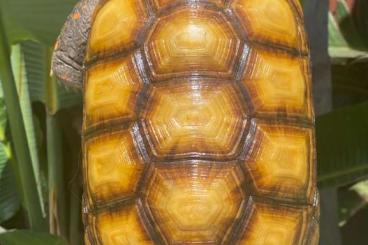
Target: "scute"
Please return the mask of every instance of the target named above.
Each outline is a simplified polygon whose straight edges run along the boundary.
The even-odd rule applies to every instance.
[[[86,142],[85,156],[86,166],[86,176],[88,187],[89,198],[92,199],[94,204],[98,203],[103,204],[113,200],[123,200],[134,195],[142,172],[144,168],[143,160],[141,158],[135,147],[132,136],[129,130],[125,130],[103,135],[98,138],[90,140]]]
[[[242,82],[249,92],[251,96],[252,103],[257,114],[278,114],[282,113],[290,116],[305,117],[312,118],[312,113],[309,86],[310,82],[310,78],[307,74],[307,62],[305,58],[296,58],[280,53],[274,53],[258,48],[253,48],[250,53],[247,63],[245,74]]]
[[[248,157],[244,162],[244,166],[249,172],[251,178],[248,179],[249,183],[254,189],[257,196],[267,196],[271,198],[282,199],[292,201],[307,202],[312,203],[313,194],[314,189],[311,184],[314,179],[313,138],[311,129],[285,125],[274,125],[258,120],[252,120],[252,126],[253,142]]]
[[[319,240],[320,234],[319,224],[317,219],[313,218],[310,222],[310,224],[309,233],[305,244],[319,244]]]
[[[234,72],[234,64],[238,54],[240,45],[240,40],[232,27],[221,13],[206,9],[199,6],[195,9],[190,7],[183,7],[163,17],[158,18],[145,45],[145,51],[149,62],[150,70],[154,79],[164,79],[168,77],[176,77],[179,75],[187,75],[195,73],[206,73],[213,74],[217,76],[231,76]]]
[[[131,204],[116,210],[111,213],[109,211],[103,212],[98,214],[92,218],[92,223],[94,227],[95,239],[99,241],[98,244],[109,245],[152,245],[154,244],[149,237],[149,236],[144,228],[143,224],[139,215],[139,210],[136,204]]]
[[[88,127],[111,120],[122,119],[132,119],[136,116],[134,111],[137,97],[142,86],[135,63],[131,57],[129,57],[122,60],[118,60],[97,65],[88,70],[85,88],[85,111],[86,115],[85,122],[86,126]]]
[[[308,227],[308,213],[311,211],[306,207],[291,208],[286,206],[256,203],[254,202],[249,210],[247,210],[251,215],[248,221],[242,236],[239,241],[238,245],[302,245],[305,234]]]
[[[115,53],[121,50],[128,50],[132,48],[136,45],[140,35],[147,21],[149,15],[143,0],[108,0],[97,13],[91,30],[87,55],[88,60],[93,59],[94,57],[103,55],[107,53]]]
[[[246,195],[242,189],[244,178],[240,169],[237,164],[232,162],[222,163],[194,161],[190,161],[173,164],[166,164],[156,165],[150,170],[146,187],[144,200],[156,226],[168,244],[220,244],[222,240],[227,238],[231,229],[235,224],[240,214],[240,210],[246,200]]]
[[[171,158],[180,158],[194,156],[198,157],[227,158],[234,157],[239,151],[242,137],[246,124],[246,115],[243,101],[240,93],[230,81],[225,81],[219,82],[215,80],[181,80],[173,81],[153,86],[148,94],[149,99],[143,116],[142,125],[150,146],[153,156],[160,159]]]
[[[282,45],[293,48],[300,48],[302,40],[300,40],[299,28],[297,24],[296,17],[294,13],[289,0],[234,0],[231,7],[233,8],[248,36],[253,41],[260,41],[266,43],[273,43]]]

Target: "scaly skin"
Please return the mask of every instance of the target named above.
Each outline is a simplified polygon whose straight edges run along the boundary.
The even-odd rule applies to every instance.
[[[82,90],[83,76],[83,67],[87,46],[87,42],[91,27],[93,14],[100,0],[81,0],[75,7],[65,23],[60,35],[59,36],[54,48],[54,52],[52,62],[52,69],[57,77],[66,87],[78,90]]]

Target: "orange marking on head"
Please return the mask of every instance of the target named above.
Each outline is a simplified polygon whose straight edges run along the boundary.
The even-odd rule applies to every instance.
[[[81,14],[78,12],[77,12],[73,14],[72,18],[75,20],[77,20],[81,18]]]
[[[67,75],[63,75],[61,78],[62,80],[67,81],[69,80],[69,76]]]

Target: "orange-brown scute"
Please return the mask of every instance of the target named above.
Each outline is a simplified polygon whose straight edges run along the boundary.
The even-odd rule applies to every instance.
[[[111,120],[122,119],[134,119],[136,115],[134,110],[138,94],[142,86],[142,82],[139,78],[136,66],[132,58],[128,57],[128,58],[98,65],[88,71],[85,86],[85,113],[86,117],[85,124],[88,127]]]
[[[247,211],[249,212],[250,216],[249,221],[249,225],[245,228],[243,237],[241,237],[238,244],[243,245],[288,245],[305,244],[303,240],[307,234],[305,233],[308,227],[307,227],[309,220],[311,208],[305,207],[296,207],[280,206],[282,205],[275,206],[268,204],[262,204],[252,203]]]
[[[144,198],[149,210],[150,215],[155,219],[159,228],[168,244],[190,244],[194,243],[211,244],[218,244],[225,239],[235,219],[241,218],[241,209],[246,197],[244,192],[241,187],[244,180],[238,165],[235,163],[217,164],[210,162],[189,161],[176,164],[154,166],[149,174],[147,188]]]
[[[89,194],[93,201],[98,202],[107,202],[111,200],[125,199],[135,194],[138,182],[144,166],[143,162],[135,148],[132,136],[130,130],[125,130],[111,134],[103,135],[96,139],[90,140],[86,143],[86,154],[85,158],[86,164],[86,176]]]
[[[203,9],[199,10],[188,7],[173,12],[166,16],[159,18],[152,31],[145,46],[145,50],[154,78],[162,78],[168,75],[189,74],[194,71],[198,72],[217,73],[217,75],[232,75],[234,71],[234,64],[236,60],[239,49],[240,41],[231,25],[226,20],[222,14],[214,11]]]
[[[313,133],[311,129],[302,129],[294,126],[274,125],[269,125],[267,122],[257,121],[252,122],[254,129],[253,142],[247,158],[243,163],[246,168],[248,168],[251,178],[248,179],[249,184],[253,187],[255,192],[261,195],[267,195],[283,199],[310,201],[309,199],[313,197],[312,178],[314,177],[313,140]]]
[[[152,245],[154,244],[150,239],[141,222],[137,205],[130,204],[113,212],[103,212],[99,214],[93,219],[92,223],[94,226],[95,232],[99,233],[98,244],[109,245]]]
[[[99,56],[105,53],[113,53],[122,50],[133,48],[136,43],[142,28],[143,28],[148,17],[146,7],[142,0],[108,0],[101,8],[94,20],[89,39],[89,45],[87,53],[87,59],[91,59],[97,56]]]
[[[293,48],[301,48],[303,41],[300,37],[300,23],[297,23],[297,18],[295,14],[295,10],[289,0],[234,0],[232,4],[236,14],[238,17],[241,24],[246,31],[250,39],[261,42],[273,44],[277,44]]]
[[[170,157],[177,158],[188,156],[204,155],[208,157],[231,157],[237,154],[241,145],[242,136],[246,125],[246,115],[241,96],[235,86],[230,81],[218,82],[215,80],[203,80],[185,81],[179,80],[174,83],[164,83],[154,86],[149,92],[150,99],[147,103],[147,107],[143,116],[143,128],[148,140],[154,156],[160,158]]]
[[[307,75],[308,67],[306,58],[296,58],[285,55],[271,53],[258,48],[251,50],[244,77],[242,81],[252,95],[252,104],[254,105],[256,113],[261,114],[272,114],[276,112],[303,117],[307,116],[310,118],[312,117],[311,98],[305,95],[310,93],[309,82],[309,76]]]

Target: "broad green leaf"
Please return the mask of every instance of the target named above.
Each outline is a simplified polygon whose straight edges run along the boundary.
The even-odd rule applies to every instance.
[[[329,13],[328,30],[329,28],[329,53],[331,57],[336,59],[339,58],[352,58],[363,57],[367,56],[367,52],[360,50],[355,49],[351,47],[345,39],[342,33],[339,25],[337,21],[331,13]]]
[[[18,94],[19,101],[21,108],[22,115],[24,127],[26,131],[26,139],[28,146],[30,152],[33,170],[37,186],[38,194],[43,212],[46,216],[44,202],[42,194],[42,188],[40,174],[40,164],[38,154],[38,148],[35,135],[35,129],[33,121],[34,121],[33,117],[31,101],[29,91],[29,83],[27,79],[27,73],[25,65],[24,58],[20,45],[15,45],[12,47],[11,56],[12,68],[14,75],[16,85]]]
[[[30,224],[33,229],[42,231],[46,229],[46,223],[42,213],[41,205],[38,196],[37,187],[33,171],[30,153],[27,142],[24,140],[27,138],[26,131],[24,127],[20,103],[18,98],[18,94],[15,81],[10,58],[10,47],[4,31],[3,24],[2,12],[0,12],[0,78],[2,82],[3,94],[4,100],[6,105],[12,144],[14,147],[14,151],[16,155],[15,167],[17,176],[19,176],[19,182],[22,188],[22,200],[27,211],[26,213]]]
[[[4,100],[2,96],[0,96],[0,141],[4,141],[5,139],[5,130],[7,121],[7,117],[5,108],[5,104]],[[0,93],[2,93],[1,83],[1,79],[0,82]]]
[[[368,176],[368,103],[364,103],[358,105],[342,108],[321,116],[317,118],[316,123],[317,152],[318,170],[318,181],[320,186],[332,185],[337,186],[341,186],[348,183],[356,182],[357,180]]]
[[[363,43],[362,37],[359,34],[353,19],[353,15],[354,13],[350,10],[346,1],[347,0],[338,0],[336,12],[334,15],[339,25],[341,32],[344,36],[345,40],[348,42],[349,46],[359,50],[363,49],[367,46]]]
[[[6,115],[6,111],[5,104],[3,100],[2,95],[0,95],[0,223],[7,220],[13,216],[20,207],[20,202],[16,187],[16,183],[14,173],[9,163],[10,155],[10,150],[8,145],[5,140],[5,129],[7,120]],[[0,83],[0,90],[2,94],[1,82]]]
[[[4,141],[5,137],[5,129],[7,120],[6,115],[7,117],[6,113],[5,104],[3,96],[3,92],[1,83],[1,79],[0,81],[0,141]]]
[[[344,38],[344,37],[340,30],[338,23],[334,17],[330,12],[328,15],[329,20],[328,24],[329,32],[329,45],[335,48],[338,47],[344,47],[348,46],[348,44]]]
[[[40,41],[48,45],[53,44],[67,16],[77,1],[78,0],[0,0],[0,9],[4,16],[5,28],[11,43],[18,42],[18,41],[31,39]]]
[[[368,180],[365,180],[348,187],[339,188],[338,196],[339,214],[339,226],[341,227],[345,225],[349,220],[351,218],[355,215],[361,210],[368,206]]]
[[[2,142],[0,142],[0,223],[4,222],[10,218],[16,213],[20,206],[20,200],[17,192],[16,185],[15,176],[10,164],[9,165],[10,152],[9,147]]]
[[[366,181],[362,181],[352,186],[350,189],[354,191],[366,201],[368,206],[368,180],[364,180]]]
[[[368,8],[368,1],[364,0],[355,0],[355,7],[353,11],[354,21],[356,25],[358,31],[364,40],[368,40],[368,16],[367,12]]]
[[[19,210],[20,206],[20,199],[17,190],[16,185],[16,181],[14,173],[9,162],[0,163],[0,223],[1,223],[9,219]],[[4,147],[4,145],[1,145],[0,148]]]
[[[337,0],[337,6],[335,11],[329,13],[328,25],[329,31],[329,52],[331,57],[335,59],[348,58],[368,57],[368,52],[367,35],[362,35],[361,28],[359,25],[368,15],[368,5],[359,3],[362,1],[355,1],[356,8],[365,8],[365,10],[361,10],[361,14],[357,14],[357,11],[351,11],[348,6],[345,0]]]
[[[63,239],[59,237],[50,234],[34,232],[26,230],[16,230],[14,231],[10,231],[2,233],[0,233],[0,244],[3,245],[67,245],[67,242]]]
[[[355,62],[353,63],[344,65],[336,64],[332,65],[331,69],[332,75],[333,99],[333,107],[337,108],[365,102],[368,101],[368,63],[360,62]]]

